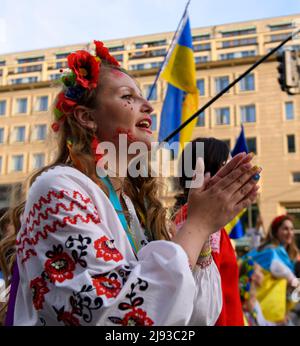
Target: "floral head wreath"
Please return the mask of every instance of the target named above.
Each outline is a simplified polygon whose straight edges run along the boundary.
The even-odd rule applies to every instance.
[[[245,301],[249,299],[250,295],[249,293],[250,291],[252,276],[254,272],[254,263],[252,259],[250,258],[246,258],[246,259],[242,261],[240,268],[239,286],[240,290],[240,294],[242,301]]]
[[[69,69],[64,73],[60,79],[64,86],[64,90],[58,94],[57,101],[54,110],[55,121],[52,125],[53,132],[57,132],[64,121],[67,115],[72,113],[78,102],[87,91],[97,88],[102,61],[105,61],[109,64],[119,67],[120,65],[114,57],[110,55],[108,48],[104,46],[103,42],[94,40],[95,48],[95,56],[84,50],[79,50],[68,55],[67,60]]]

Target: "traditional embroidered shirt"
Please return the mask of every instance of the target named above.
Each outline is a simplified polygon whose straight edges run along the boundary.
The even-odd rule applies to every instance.
[[[140,226],[140,233],[134,239],[139,242],[140,250],[135,254],[114,208],[107,196],[92,180],[74,168],[63,166],[58,166],[40,175],[30,188],[17,239],[17,261],[20,277],[14,312],[14,325],[189,325],[214,325],[219,315],[222,303],[221,296],[220,276],[214,263],[205,269],[196,268],[194,272],[190,270],[187,255],[180,245],[167,241],[153,241],[149,243]]]

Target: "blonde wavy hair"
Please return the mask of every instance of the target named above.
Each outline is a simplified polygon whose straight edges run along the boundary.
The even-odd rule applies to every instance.
[[[58,134],[58,144],[56,157],[52,163],[36,172],[29,177],[27,185],[24,189],[27,190],[42,173],[58,165],[71,165],[74,157],[81,163],[81,171],[85,174],[102,188],[104,192],[108,195],[108,191],[96,174],[96,169],[94,159],[94,154],[91,148],[92,139],[94,134],[89,130],[83,127],[78,123],[73,115],[69,114],[60,128]],[[138,217],[150,234],[153,240],[171,240],[167,228],[167,209],[163,207],[162,203],[159,199],[159,183],[157,179],[152,177],[144,178],[141,177],[133,178],[129,176],[124,180],[124,192],[129,196],[137,210]],[[23,213],[27,197],[23,196],[22,200],[15,207],[11,207],[3,217],[10,225],[10,230],[4,239],[0,240],[0,268],[3,273],[7,287],[10,283],[13,265],[16,259],[16,253],[15,246],[17,234],[21,226],[20,221],[20,217]],[[101,85],[100,81],[97,88],[87,92],[80,100],[79,104],[87,107],[91,109],[97,109],[97,95]],[[99,80],[104,70],[112,69],[116,69],[128,74],[127,72],[120,68],[110,65],[103,60]],[[71,151],[68,149],[67,142],[69,138],[74,139]],[[2,319],[3,321],[6,308],[6,305],[2,310]]]

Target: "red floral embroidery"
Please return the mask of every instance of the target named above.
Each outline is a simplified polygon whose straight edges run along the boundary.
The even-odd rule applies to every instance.
[[[45,300],[44,297],[49,291],[45,280],[41,277],[38,277],[36,278],[30,282],[30,287],[32,291],[33,297],[33,303],[36,310],[40,310],[43,308],[43,304]]]
[[[66,97],[64,92],[60,92],[57,97],[57,99],[56,108],[63,114],[73,113],[74,108],[77,104],[75,101],[70,99]]]
[[[119,293],[121,289],[121,282],[114,278],[99,277],[92,280],[98,296],[104,295],[108,298],[116,298]]]
[[[104,236],[94,242],[94,247],[97,251],[96,256],[98,258],[102,258],[107,262],[112,260],[116,262],[120,262],[123,258],[122,254],[116,249],[114,245],[113,240],[109,240],[106,236]]]
[[[125,315],[122,321],[122,325],[125,326],[151,326],[155,323],[147,316],[147,314],[144,310],[140,309],[135,309],[134,307],[134,309]]]
[[[85,88],[90,89],[96,88],[98,82],[100,67],[100,62],[93,56],[89,52],[82,50],[80,50],[70,54],[67,58],[68,60],[68,65],[71,70],[76,74],[76,80],[77,84]]]
[[[80,324],[79,319],[75,317],[72,313],[68,312],[63,312],[59,314],[58,313],[57,319],[58,321],[62,321],[66,326],[80,326]]]
[[[57,281],[61,283],[66,280],[69,279],[69,280],[73,278],[73,272],[75,269],[75,264],[71,257],[66,253],[55,253],[50,259],[46,261],[45,266],[45,271],[46,273],[49,277],[50,281],[55,283]]]

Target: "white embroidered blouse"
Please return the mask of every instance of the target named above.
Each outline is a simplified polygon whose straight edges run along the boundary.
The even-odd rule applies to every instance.
[[[196,268],[192,274],[190,269],[187,256],[181,246],[169,241],[156,241],[148,242],[141,227],[140,233],[134,238],[141,242],[142,248],[135,255],[117,214],[110,201],[101,189],[89,178],[74,168],[63,166],[58,166],[40,175],[30,189],[21,223],[22,225],[17,238],[17,260],[20,276],[14,312],[14,325],[149,325],[214,325],[219,315],[222,305],[222,297],[220,275],[213,261],[206,269]]]

